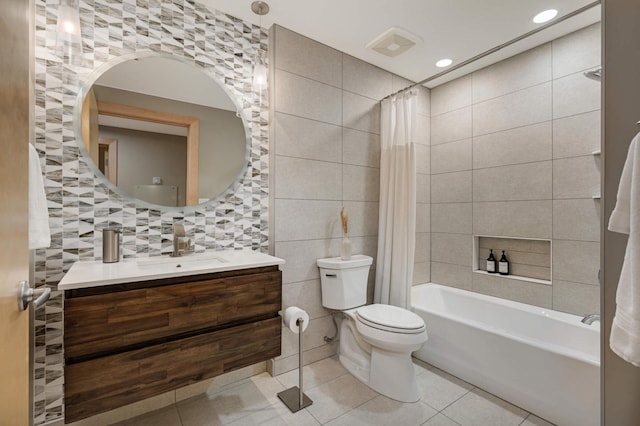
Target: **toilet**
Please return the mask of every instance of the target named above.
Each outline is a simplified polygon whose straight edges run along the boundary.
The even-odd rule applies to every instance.
[[[403,402],[417,402],[419,397],[411,353],[421,348],[428,338],[423,319],[414,313],[399,307],[381,304],[366,305],[369,268],[372,263],[372,257],[363,255],[353,255],[350,260],[343,260],[339,257],[316,260],[321,273],[322,303],[325,308],[342,311],[343,315],[339,336],[340,341],[338,350],[340,363],[354,376],[375,391],[390,398]]]

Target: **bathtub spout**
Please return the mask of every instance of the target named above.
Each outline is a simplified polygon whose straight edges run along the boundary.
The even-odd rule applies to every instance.
[[[585,315],[581,321],[583,323],[590,325],[594,322],[596,321],[600,322],[600,315],[596,314],[587,314],[589,315]]]

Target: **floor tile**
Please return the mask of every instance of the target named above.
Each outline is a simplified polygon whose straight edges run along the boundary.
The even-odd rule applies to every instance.
[[[416,358],[412,358],[413,363],[416,376],[423,373],[428,370],[432,369],[434,367],[433,366],[423,361]]]
[[[442,411],[442,413],[456,422],[463,426],[484,426],[488,425],[497,426],[517,426],[527,417],[528,413],[521,409],[484,391],[476,388]]]
[[[450,419],[444,415],[440,413],[430,419],[426,422],[421,425],[422,426],[459,426],[459,424]]]
[[[204,426],[223,425],[252,414],[262,409],[270,406],[277,401],[277,393],[285,389],[281,383],[267,373],[262,373],[235,387],[210,395],[206,394],[177,403],[178,410],[184,426]]]
[[[524,421],[521,425],[522,426],[553,426],[555,425],[547,421],[532,414],[529,414],[529,415]]]
[[[435,410],[421,401],[414,403],[402,403],[381,395],[375,398],[328,423],[327,426],[355,426],[360,425],[364,426],[375,425],[401,425],[405,426],[416,425],[420,425],[430,418],[437,414]]]
[[[324,424],[334,419],[356,407],[378,396],[378,394],[359,381],[349,374],[348,374],[316,387],[310,390],[306,393],[314,404],[306,409],[321,423]]]
[[[343,375],[348,374],[347,370],[342,366],[336,357],[330,357],[308,365],[303,368],[303,389],[306,391]],[[298,374],[298,369],[288,372],[275,377],[281,382],[286,389],[294,386],[298,386],[299,381]]]
[[[473,386],[437,368],[433,368],[424,372],[416,377],[421,400],[425,402],[432,407],[440,411],[470,391]]]
[[[173,405],[168,407],[151,412],[116,424],[116,426],[181,426],[182,424],[176,406]]]
[[[247,416],[241,418],[233,422],[229,423],[229,426],[251,426],[255,425],[268,426],[320,426],[320,423],[316,421],[314,417],[305,409],[292,413],[280,400],[267,407]]]

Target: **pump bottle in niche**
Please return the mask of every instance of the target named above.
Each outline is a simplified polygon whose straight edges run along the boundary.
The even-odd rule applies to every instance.
[[[496,263],[496,259],[494,256],[493,251],[491,248],[489,256],[486,261],[486,269],[488,273],[495,273],[497,272]]]
[[[498,270],[499,274],[504,275],[509,275],[510,271],[509,262],[505,254],[505,250],[502,250],[502,255],[499,262],[499,268]]]

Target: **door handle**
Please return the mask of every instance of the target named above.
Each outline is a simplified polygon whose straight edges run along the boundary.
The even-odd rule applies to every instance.
[[[43,305],[49,298],[51,293],[51,288],[44,288],[36,289],[30,288],[28,281],[21,281],[18,294],[18,301],[19,309],[22,311],[26,310],[29,304],[33,301],[34,303],[34,309],[36,309]]]

